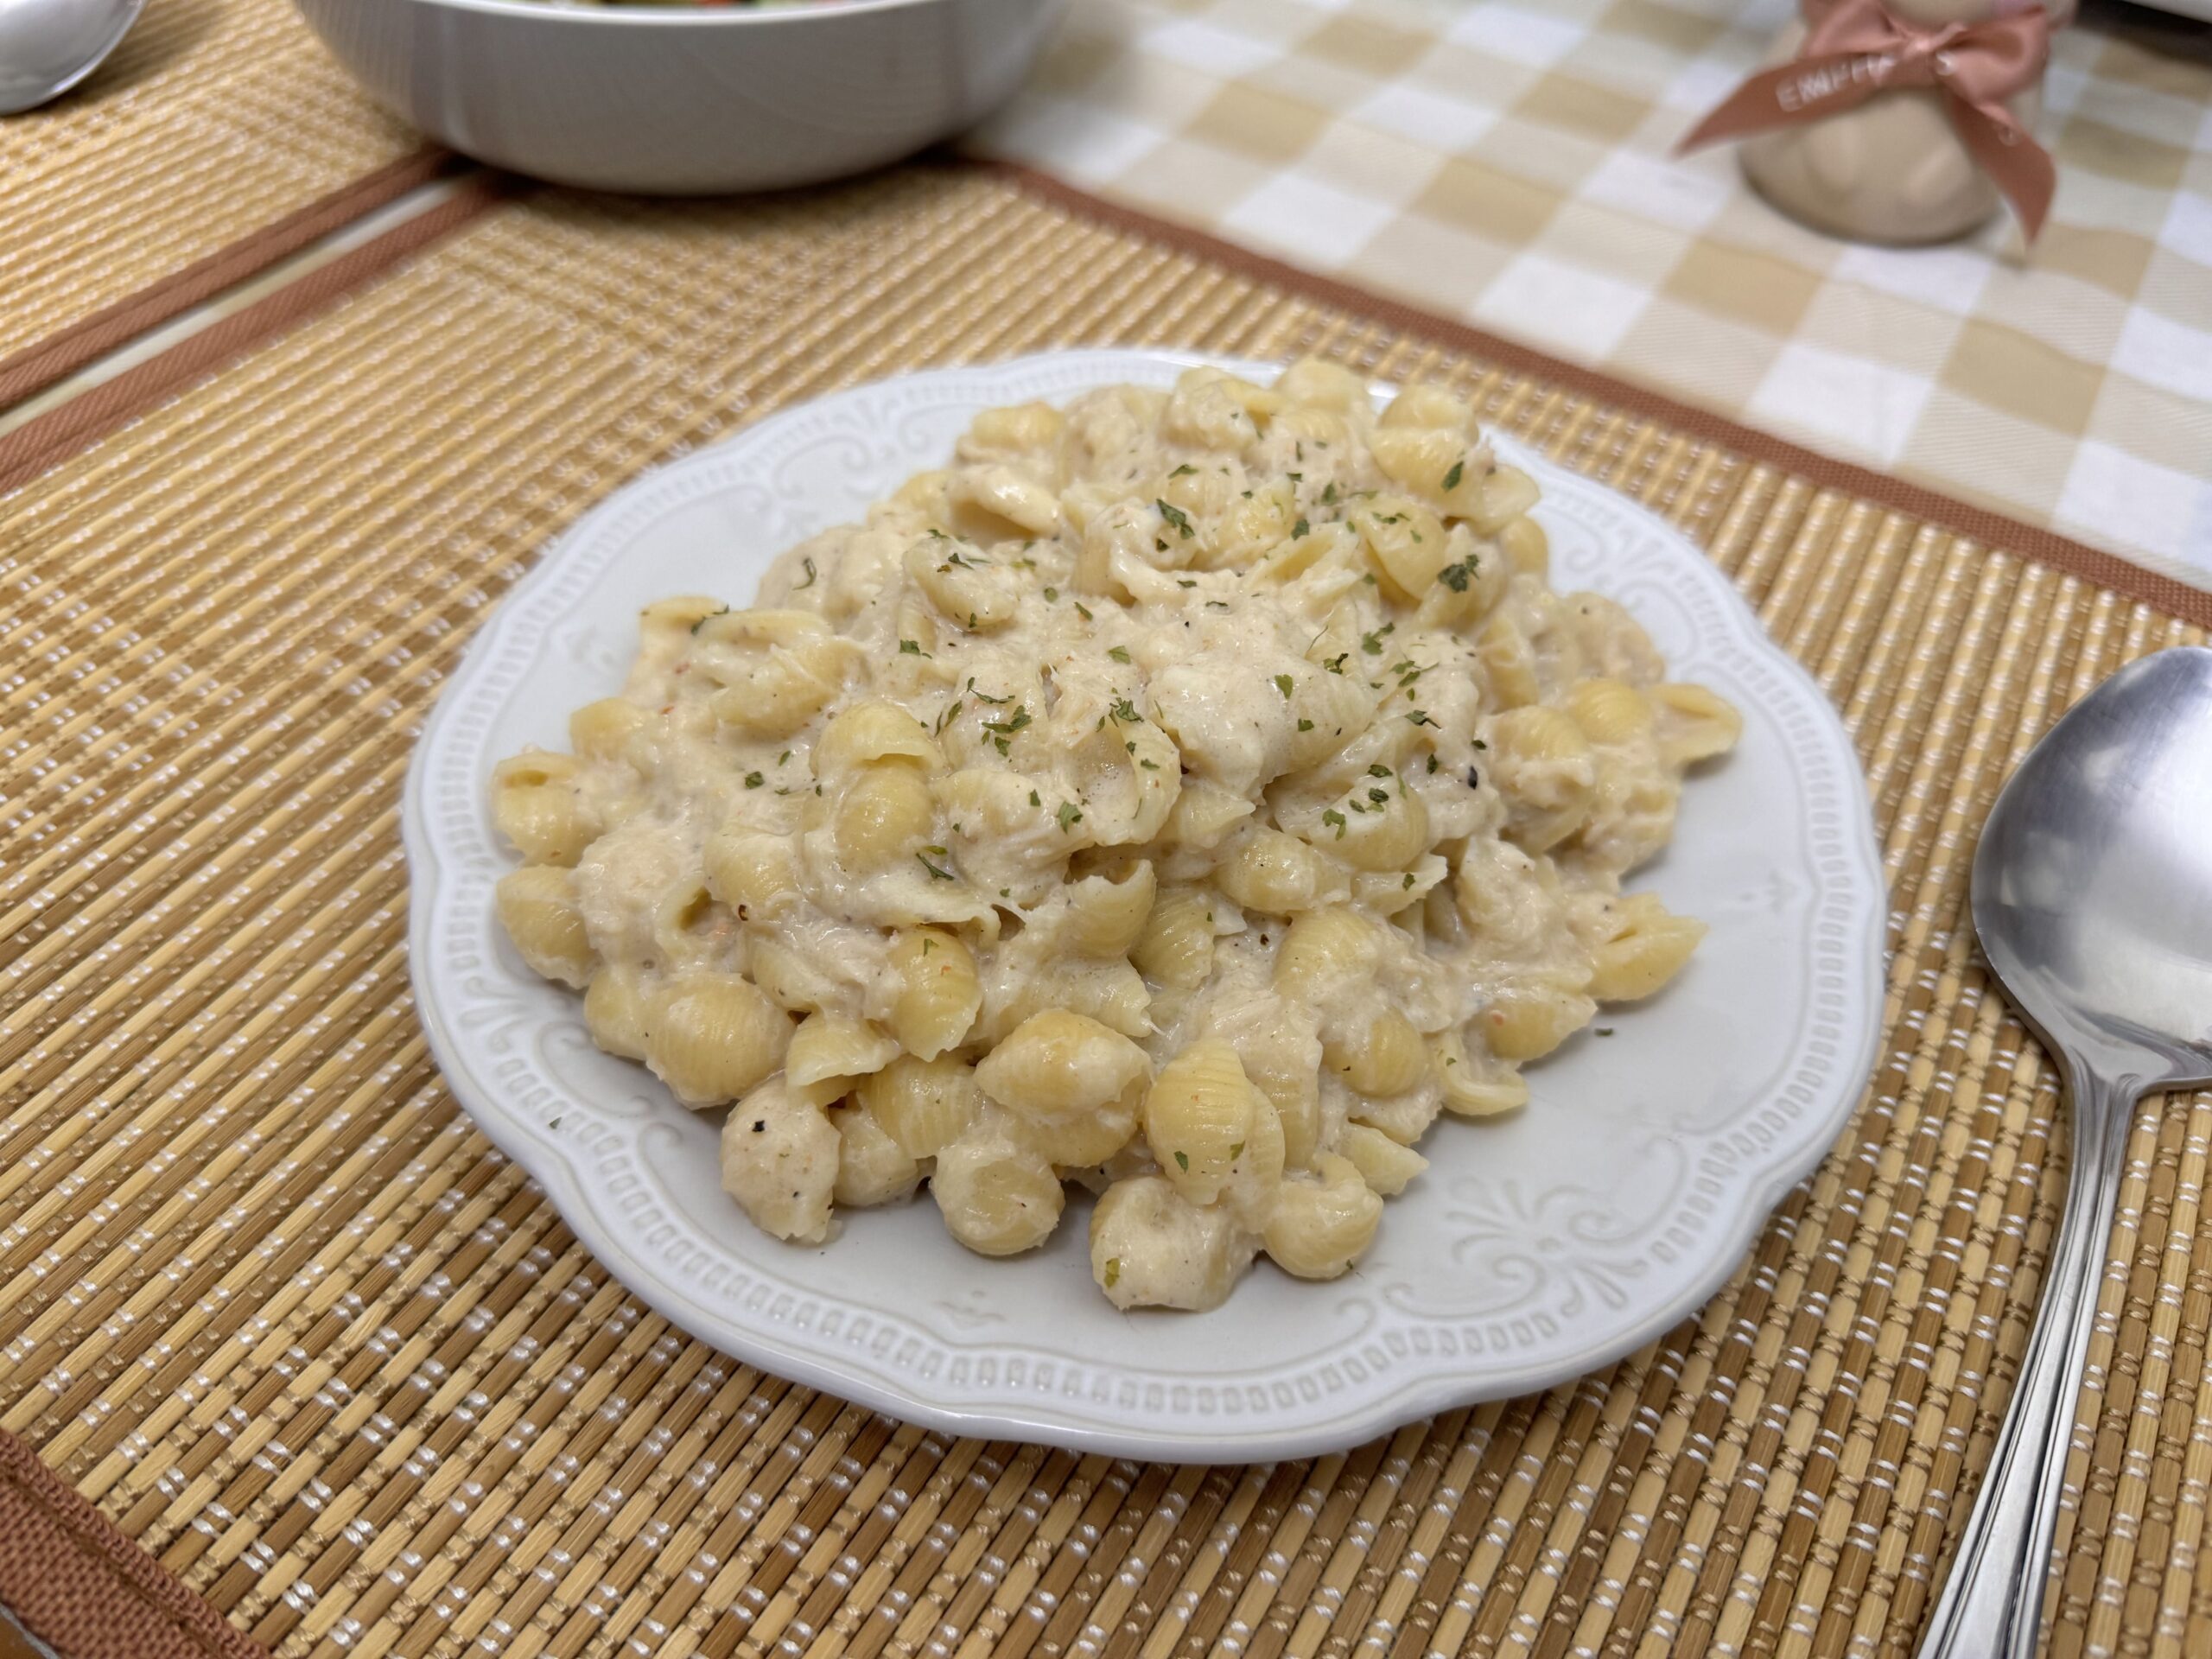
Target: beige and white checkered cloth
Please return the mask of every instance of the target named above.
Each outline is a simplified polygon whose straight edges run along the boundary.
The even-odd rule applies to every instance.
[[[980,136],[981,146],[1143,208],[1646,385],[1807,445],[2036,522],[2212,587],[2212,28],[2130,8],[2097,5],[2056,41],[2040,135],[2062,168],[2057,198],[2041,238],[2025,253],[2009,220],[1949,248],[1895,251],[1840,244],[1784,219],[1748,189],[1726,149],[1674,160],[1678,137],[1751,69],[1795,0],[1523,0],[1518,4],[1409,0],[1081,0],[1028,91]]]

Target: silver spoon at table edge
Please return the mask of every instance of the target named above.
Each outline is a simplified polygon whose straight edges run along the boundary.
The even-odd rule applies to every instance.
[[[143,8],[143,0],[0,0],[0,117],[21,112],[47,103],[81,82],[100,65],[132,26]]]
[[[2135,1110],[2145,1096],[2212,1082],[2212,648],[2182,647],[2155,653],[2119,671],[2074,708],[2039,741],[1999,794],[1983,830],[1972,872],[1972,918],[1997,980],[2063,1071],[2074,1118],[2066,1206],[2052,1247],[2041,1304],[1991,1463],[1920,1649],[1921,1659],[2030,1659],[2036,1646],[2088,1345]]]

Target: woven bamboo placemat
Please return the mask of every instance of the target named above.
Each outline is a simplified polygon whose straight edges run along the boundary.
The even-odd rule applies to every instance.
[[[2203,637],[2206,598],[2022,531],[2009,551],[1928,522],[1941,506],[1418,318],[975,168],[917,168],[842,189],[727,207],[658,207],[544,194],[498,205],[315,315],[270,312],[223,372],[62,434],[0,505],[7,795],[0,827],[0,1421],[93,1508],[48,1491],[42,1512],[87,1540],[110,1522],[240,1629],[283,1652],[755,1654],[1906,1653],[1917,1633],[2022,1350],[2063,1173],[2051,1073],[1982,976],[1962,912],[1972,834],[2003,777],[2050,719],[2128,658]],[[443,1092],[409,1007],[396,802],[414,732],[476,623],[550,536],[637,471],[798,397],[924,364],[1098,342],[1179,344],[1273,358],[1319,350],[1382,376],[1442,378],[1471,391],[1492,419],[1652,505],[1702,542],[1844,709],[1869,772],[1894,899],[1888,1048],[1853,1124],[1708,1308],[1627,1362],[1549,1394],[1451,1414],[1317,1462],[1244,1468],[1160,1467],[932,1435],[780,1382],[692,1343],[613,1285]],[[2203,1653],[2210,1647],[2212,1235],[2198,1242],[2212,1097],[2175,1102],[2134,1137],[2050,1601],[2056,1652]]]
[[[150,0],[137,24],[93,76],[54,104],[0,122],[0,409],[427,178],[445,161],[416,134],[371,104],[309,33],[289,0]]]

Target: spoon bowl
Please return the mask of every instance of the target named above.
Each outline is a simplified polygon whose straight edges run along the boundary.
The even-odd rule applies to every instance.
[[[1922,1659],[2032,1659],[2088,1339],[2135,1112],[2144,1094],[2212,1080],[2212,649],[2179,648],[2151,655],[2112,676],[2045,734],[1999,796],[1982,834],[1972,874],[1972,913],[1985,954],[1999,982],[2063,1070],[2073,1116],[2067,1203],[2044,1275],[2044,1294],[2003,1427],[1922,1648]]]
[[[2119,671],[2052,728],[1999,795],[1983,832],[1973,872],[1973,918],[1986,955],[2013,1000],[2050,1046],[2077,1053],[2100,1072],[2151,1089],[2212,1079],[2212,649],[2183,648],[2156,653]]]
[[[41,105],[73,87],[93,72],[126,34],[141,10],[144,0],[0,0],[0,117]]]

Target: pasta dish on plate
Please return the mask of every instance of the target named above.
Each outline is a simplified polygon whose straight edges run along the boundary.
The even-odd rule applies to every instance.
[[[582,991],[584,1021],[601,1049],[644,1062],[687,1107],[722,1109],[721,1185],[756,1225],[781,1239],[827,1240],[836,1207],[899,1201],[925,1184],[954,1238],[985,1255],[1021,1253],[1054,1231],[1071,1180],[1096,1192],[1089,1249],[1095,1279],[1117,1306],[1213,1307],[1260,1255],[1305,1279],[1342,1274],[1373,1241],[1383,1207],[1427,1166],[1415,1146],[1440,1115],[1484,1117],[1526,1102],[1520,1071],[1591,1021],[1599,1004],[1649,996],[1682,967],[1704,929],[1623,880],[1667,844],[1685,771],[1733,746],[1741,721],[1713,691],[1675,682],[1636,620],[1605,597],[1551,591],[1533,480],[1493,459],[1463,398],[1417,385],[1381,410],[1350,371],[1306,360],[1264,387],[1210,367],[1190,370],[1171,392],[1122,386],[979,416],[944,468],[781,556],[749,608],[703,594],[649,606],[626,690],[575,712],[569,753],[528,750],[497,768],[492,810],[524,862],[499,883],[499,919],[532,969]]]

